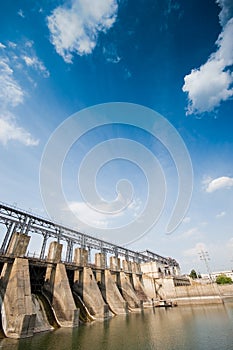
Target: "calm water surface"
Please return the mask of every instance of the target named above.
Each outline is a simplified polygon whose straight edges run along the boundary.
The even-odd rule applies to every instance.
[[[209,349],[212,350],[233,350],[233,303],[226,303],[225,306],[219,305],[200,306],[190,307],[180,307],[168,309],[163,309],[147,310],[140,314],[131,314],[127,316],[118,316],[108,321],[102,322],[97,322],[87,325],[82,325],[76,329],[59,329],[53,332],[39,334],[29,339],[20,340],[0,339],[0,348],[10,350],[47,350],[120,350],[148,350],[146,349],[177,350],[187,349],[194,350],[198,349],[203,350]]]

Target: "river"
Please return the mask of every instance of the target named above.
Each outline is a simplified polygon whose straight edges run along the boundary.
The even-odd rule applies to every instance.
[[[90,350],[149,350],[153,349],[164,350],[181,350],[185,349],[192,350],[233,350],[233,302],[223,305],[213,305],[186,307],[177,306],[179,307],[165,309],[161,308],[146,310],[142,313],[137,313],[124,316],[118,316],[107,321],[102,322],[98,321],[91,324],[80,325],[80,327],[75,329],[58,329],[54,331],[38,334],[31,338],[18,340],[6,339],[0,339],[0,348],[8,350]]]

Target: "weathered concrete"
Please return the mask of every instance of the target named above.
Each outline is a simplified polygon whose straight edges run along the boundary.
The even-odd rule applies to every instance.
[[[16,232],[11,236],[11,238],[7,248],[6,255],[11,255],[19,257],[24,257],[26,253],[28,245],[30,240],[30,236],[20,233]]]
[[[15,258],[13,265],[9,263],[4,264],[3,270],[1,276],[2,311],[2,324],[5,335],[11,338],[23,338],[32,336],[34,328],[36,316],[33,312],[32,305],[32,300],[30,283],[29,266],[27,259],[19,258]]]
[[[106,254],[102,253],[96,253],[95,256],[95,263],[96,267],[103,269],[105,269],[107,264],[105,263],[107,262],[106,259]]]
[[[130,308],[139,308],[140,306],[140,301],[137,296],[133,287],[128,277],[122,270],[119,274],[119,281],[118,279],[119,288],[124,298],[127,302]]]
[[[54,263],[59,263],[61,261],[61,257],[63,245],[55,241],[54,241],[50,243],[47,257],[47,261]]]
[[[127,260],[122,260],[122,265],[123,271],[127,272],[131,272],[132,270],[132,262]]]
[[[80,266],[87,266],[88,262],[88,250],[87,250],[83,248],[76,248],[74,251],[74,260],[73,258],[74,263]]]
[[[105,301],[109,306],[110,310],[115,314],[125,314],[128,312],[127,305],[126,301],[123,298],[109,270],[105,270],[102,274],[102,278],[100,284],[100,288]]]
[[[121,268],[121,263],[120,258],[112,256],[110,258],[110,269],[113,271],[119,271]]]
[[[70,287],[65,267],[65,265],[61,263],[57,263],[55,270],[54,268],[49,271],[50,275],[50,279],[45,281],[44,289],[45,293],[49,296],[58,324],[62,327],[74,327],[78,326],[79,322],[79,311],[76,307]]]
[[[33,294],[32,295],[32,305],[33,313],[36,314],[36,318],[34,328],[34,333],[49,331],[54,329],[49,323],[47,317],[44,307],[39,297]]]
[[[111,313],[108,306],[104,301],[96,280],[91,268],[85,267],[83,269],[79,274],[79,279],[74,280],[73,290],[81,297],[84,303],[92,316],[96,318],[103,318],[110,317]]]
[[[56,267],[52,266],[48,266],[46,273],[44,288],[45,293],[49,296],[58,324],[62,327],[73,327],[78,326],[79,320],[79,311],[76,307],[71,290],[65,267],[65,265],[59,262],[61,258],[62,245],[56,242],[51,242],[48,257],[49,261],[57,262]]]
[[[151,299],[147,296],[146,291],[146,290],[144,286],[140,280],[139,276],[137,276],[134,272],[132,275],[133,285],[135,292],[139,300],[143,302],[147,302]]]

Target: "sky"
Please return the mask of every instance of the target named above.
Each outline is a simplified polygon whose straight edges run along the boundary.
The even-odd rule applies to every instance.
[[[233,4],[231,0],[117,0],[67,0],[16,1],[10,0],[1,4],[0,23],[0,197],[1,201],[52,219],[98,237],[106,239],[139,251],[147,249],[177,259],[183,272],[188,273],[193,268],[205,274],[205,266],[198,256],[201,251],[208,251],[211,271],[233,269],[233,133]],[[180,192],[184,205],[175,219],[180,223],[168,234],[167,227]],[[40,249],[41,241],[33,237],[29,247],[31,251]],[[111,114],[118,114],[115,120]]]

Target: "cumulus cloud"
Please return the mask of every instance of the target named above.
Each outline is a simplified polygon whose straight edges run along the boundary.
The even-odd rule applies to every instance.
[[[22,103],[23,103],[25,93],[19,83],[15,79],[13,74],[14,70],[10,67],[8,58],[0,58],[0,142],[5,145],[11,140],[15,140],[20,142],[27,146],[34,146],[38,144],[38,140],[34,139],[29,132],[28,132],[23,128],[18,126],[15,118],[13,114],[9,112],[9,109],[13,108]]]
[[[217,190],[222,189],[231,189],[229,188],[233,187],[233,178],[225,176],[224,176],[222,177],[221,177],[214,179],[210,181],[209,182],[206,187],[206,192],[211,193]]]
[[[188,102],[187,115],[192,114],[198,114],[211,111],[220,105],[220,103],[227,100],[233,96],[233,74],[232,70],[233,60],[233,10],[232,1],[226,0],[216,0],[222,9],[219,15],[220,22],[223,28],[216,42],[217,49],[201,67],[197,69],[192,69],[191,73],[184,77],[184,84],[182,90],[188,94]]]
[[[115,21],[117,16],[118,5],[116,0],[73,0],[69,5],[67,1],[63,6],[57,7],[47,19],[48,27],[50,31],[50,41],[55,47],[57,53],[62,56],[66,63],[72,63],[73,54],[75,53],[79,55],[86,55],[92,53],[96,45],[99,33],[104,32],[111,28]]]
[[[0,49],[5,49],[7,47],[5,45],[0,42]]]

